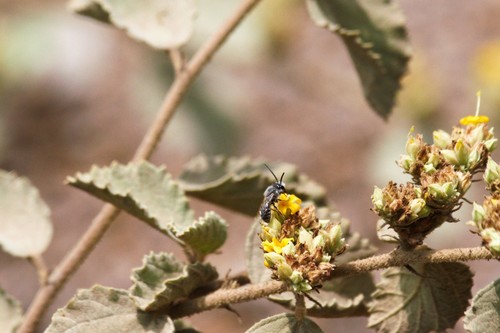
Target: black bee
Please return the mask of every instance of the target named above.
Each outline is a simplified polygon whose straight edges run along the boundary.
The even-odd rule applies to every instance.
[[[276,203],[278,199],[281,194],[286,192],[285,185],[282,180],[283,180],[284,172],[281,176],[279,180],[271,169],[265,164],[266,168],[272,173],[276,181],[276,182],[271,185],[267,187],[264,193],[264,200],[260,208],[260,216],[263,221],[267,223],[271,220],[271,211],[273,208],[276,209]]]

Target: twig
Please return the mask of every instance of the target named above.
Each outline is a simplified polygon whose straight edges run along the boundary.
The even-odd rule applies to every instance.
[[[447,249],[443,250],[417,250],[409,251],[397,250],[384,254],[354,261],[337,266],[332,274],[332,278],[353,275],[396,266],[402,266],[414,263],[437,263],[480,260],[485,259],[496,259],[485,247],[478,247],[474,248]],[[247,285],[239,288],[227,290],[222,288],[211,294],[181,303],[169,310],[168,315],[173,319],[192,315],[204,311],[225,306],[229,304],[249,301],[286,291],[287,287],[285,282],[271,281],[253,285]]]
[[[496,259],[485,247],[476,247],[474,248],[465,248],[438,250],[425,249],[421,250],[406,251],[398,249],[386,254],[380,255],[358,260],[340,265],[333,272],[332,277],[338,277],[372,271],[385,268],[399,266],[403,266],[414,263],[438,263],[464,261],[480,260],[485,259]]]
[[[180,103],[186,93],[188,88],[204,67],[210,60],[214,54],[238,25],[253,8],[258,4],[260,0],[245,0],[235,12],[223,25],[218,32],[204,44],[183,69],[179,73],[165,97],[161,107],[162,112],[159,113],[153,124],[146,134],[133,159],[135,161],[145,159],[149,159],[155,148],[161,139],[166,125],[171,118],[176,108]]]
[[[220,289],[211,294],[188,301],[182,303],[174,307],[168,311],[168,316],[174,319],[208,310],[225,306],[229,304],[239,303],[257,299],[286,291],[288,288],[285,283],[276,281],[270,281],[264,283],[248,285],[233,289]]]
[[[198,51],[184,69],[181,69],[167,93],[156,118],[141,142],[134,156],[132,161],[145,160],[150,158],[161,138],[166,126],[189,88],[195,79],[214,54],[232,32],[260,0],[245,0],[221,27]],[[57,293],[62,287],[70,276],[77,270],[103,236],[106,231],[119,214],[119,210],[110,204],[106,204],[94,219],[91,225],[75,246],[57,266],[50,276],[46,285],[39,289],[32,302],[17,333],[30,333],[34,331],[38,322]]]

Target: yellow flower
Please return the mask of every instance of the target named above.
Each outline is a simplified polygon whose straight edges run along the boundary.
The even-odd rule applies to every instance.
[[[284,247],[293,239],[291,238],[284,238],[280,241],[277,239],[273,237],[271,242],[267,241],[263,241],[261,244],[264,251],[267,252],[275,252],[279,254],[283,253],[282,252],[283,247]]]
[[[277,205],[278,209],[285,217],[288,216],[292,215],[296,213],[300,210],[301,206],[302,200],[296,196],[292,194],[289,194],[283,193],[279,196]]]
[[[475,115],[473,116],[467,116],[461,119],[460,120],[460,124],[465,126],[466,125],[478,125],[480,124],[489,122],[489,117],[485,116],[480,116],[479,113],[481,97],[481,90],[476,93],[477,98],[477,102]]]
[[[465,126],[466,125],[478,125],[480,124],[489,122],[489,117],[485,116],[467,116],[460,119],[460,124]]]

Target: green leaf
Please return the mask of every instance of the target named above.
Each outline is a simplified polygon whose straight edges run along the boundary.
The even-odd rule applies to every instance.
[[[53,228],[50,219],[50,210],[40,197],[38,190],[25,178],[16,176],[15,174],[0,170],[0,245],[7,252],[15,256],[24,257],[28,257],[38,255],[44,252],[48,246],[52,238]]]
[[[192,33],[196,8],[195,4],[193,0],[145,0],[141,1],[133,0],[96,0],[90,1],[72,1],[70,8],[81,14],[106,22],[106,18],[117,27],[125,30],[129,36],[137,40],[144,42],[157,49],[174,49],[186,43],[189,39]],[[108,17],[103,13],[107,13]]]
[[[15,300],[5,293],[4,290],[0,289],[0,332],[9,333],[15,333],[16,328],[21,324],[22,318],[22,308],[18,301]]]
[[[367,305],[375,288],[371,274],[367,273],[345,278],[335,278],[324,283],[318,293],[309,294],[320,306],[306,298],[307,315],[311,316],[331,318],[366,315],[367,311]],[[317,209],[318,218],[326,218],[341,224],[349,246],[343,254],[337,257],[335,263],[340,264],[350,261],[367,257],[375,253],[376,249],[367,239],[361,238],[359,234],[350,232],[348,221],[340,217],[340,215],[332,209],[325,207]],[[247,235],[246,250],[247,269],[251,283],[259,283],[271,280],[271,271],[263,265],[263,253],[260,245],[261,241],[258,235],[260,231],[260,224],[257,220],[251,227]],[[277,295],[271,295],[269,299],[289,309],[293,309],[295,305],[295,296],[290,292]]]
[[[178,319],[174,320],[175,329],[175,333],[201,333],[201,332],[195,329],[189,324],[182,320]]]
[[[106,23],[111,23],[109,13],[99,4],[97,0],[71,0],[68,5],[69,10],[81,15],[89,17],[101,22]]]
[[[377,289],[373,294],[373,303],[369,310],[370,314],[368,326],[374,328],[378,332],[403,332],[426,333],[432,331],[437,331],[441,332],[453,327],[464,312],[468,305],[468,301],[471,297],[472,273],[467,265],[460,263],[444,263],[440,264],[411,265],[421,276],[415,274],[404,268],[390,268],[383,272],[381,282],[377,285]]]
[[[245,246],[246,264],[249,277],[250,281],[255,284],[272,280],[271,279],[271,270],[264,266],[264,256],[263,251],[261,247],[261,240],[259,236],[261,229],[261,225],[258,219],[251,226],[247,234],[246,242]]]
[[[346,45],[362,83],[365,98],[378,114],[385,118],[390,114],[395,102],[395,97],[400,88],[400,80],[405,73],[411,52],[403,16],[400,8],[396,1],[391,0],[307,0],[310,15],[316,24],[338,34]]]
[[[223,245],[227,237],[227,224],[220,216],[213,212],[206,212],[204,217],[199,218],[193,225],[182,233],[175,234],[177,237],[184,242],[201,258],[208,254],[212,253]]]
[[[260,321],[252,326],[246,333],[316,333],[320,333],[324,332],[319,328],[319,326],[309,319],[304,317],[302,320],[298,320],[293,314],[284,313],[269,317]]]
[[[80,290],[75,297],[73,297],[65,307],[60,309],[53,315],[51,323],[44,333],[103,333],[116,332],[139,333],[174,333],[174,325],[170,318],[165,315],[151,314],[143,312],[137,309],[133,301],[126,291],[117,289],[103,287],[97,285],[90,289]]]
[[[472,333],[495,332],[500,332],[500,279],[497,279],[479,291],[474,297],[470,308],[465,312],[464,327],[467,331]]]
[[[276,180],[264,165],[263,160],[254,160],[248,157],[230,158],[221,156],[209,157],[202,155],[188,162],[179,178],[180,186],[185,190],[187,194],[198,198],[247,215],[253,216],[257,214],[262,201],[264,190]],[[278,177],[285,173],[284,179],[288,193],[293,193],[305,201],[312,201],[318,204],[324,204],[326,200],[326,192],[323,187],[303,175],[299,174],[293,165],[285,163],[267,163]]]
[[[139,308],[145,311],[151,311],[167,307],[177,300],[187,297],[192,291],[213,281],[218,277],[217,273],[214,267],[209,264],[198,263],[185,265],[177,261],[173,255],[164,253],[158,254],[151,254],[143,258],[143,266],[133,271],[132,279],[134,283],[130,290],[130,293]]]
[[[168,235],[175,234],[181,234],[191,228],[194,220],[194,213],[189,207],[184,194],[177,184],[165,170],[144,161],[136,164],[122,165],[114,162],[110,167],[99,168],[95,166],[87,173],[79,173],[74,177],[68,177],[67,181],[70,185],[83,190],[126,211],[141,220],[146,222],[158,230]]]

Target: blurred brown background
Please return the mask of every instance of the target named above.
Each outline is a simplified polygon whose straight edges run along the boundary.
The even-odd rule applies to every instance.
[[[371,239],[383,251],[391,248],[377,242],[375,235],[376,216],[370,212],[373,185],[384,186],[388,180],[407,181],[394,162],[404,150],[406,136],[411,125],[431,139],[432,130],[439,127],[449,131],[459,118],[475,111],[475,92],[481,88],[483,95],[481,112],[492,119],[492,126],[500,124],[500,2],[496,0],[401,1],[415,55],[397,108],[387,123],[383,122],[365,103],[354,68],[339,38],[318,28],[310,21],[302,1],[275,0],[263,2],[216,56],[196,84],[171,123],[153,160],[156,164],[165,164],[172,174],[178,175],[184,163],[199,153],[245,155],[291,162],[327,188],[331,199],[352,223],[352,229]],[[0,167],[27,177],[39,188],[43,198],[51,208],[55,229],[54,239],[45,256],[49,265],[54,266],[74,244],[101,206],[99,201],[63,184],[65,176],[88,170],[92,164],[105,165],[114,160],[125,162],[129,160],[158,108],[169,83],[170,70],[166,55],[127,38],[123,32],[67,12],[64,1],[0,1]],[[128,289],[130,269],[141,265],[142,256],[150,251],[180,251],[167,238],[122,213],[97,248],[59,295],[49,313],[64,305],[78,288],[87,288],[96,283]],[[262,300],[233,306],[242,319],[225,310],[216,310],[192,317],[192,323],[204,332],[243,332],[261,318],[284,311],[278,306]],[[229,238],[219,255],[210,256],[222,275],[244,271],[244,237],[252,219],[198,202],[192,202],[199,216],[207,209],[214,209],[230,222]],[[27,307],[37,288],[36,273],[28,262],[11,257],[0,252],[0,286]],[[218,27],[236,5],[236,1],[222,0],[214,1],[201,0],[195,35],[187,50],[192,51]],[[471,207],[466,204],[458,216],[463,222],[443,226],[427,240],[432,248],[479,246],[479,239],[470,233],[464,223],[469,219]],[[317,320],[325,332],[366,332],[366,318]],[[473,293],[500,275],[497,262],[475,262],[470,264],[476,274]],[[51,318],[47,314],[39,330],[43,331]],[[481,200],[482,192],[470,194],[469,199]],[[453,332],[464,332],[459,323]]]

